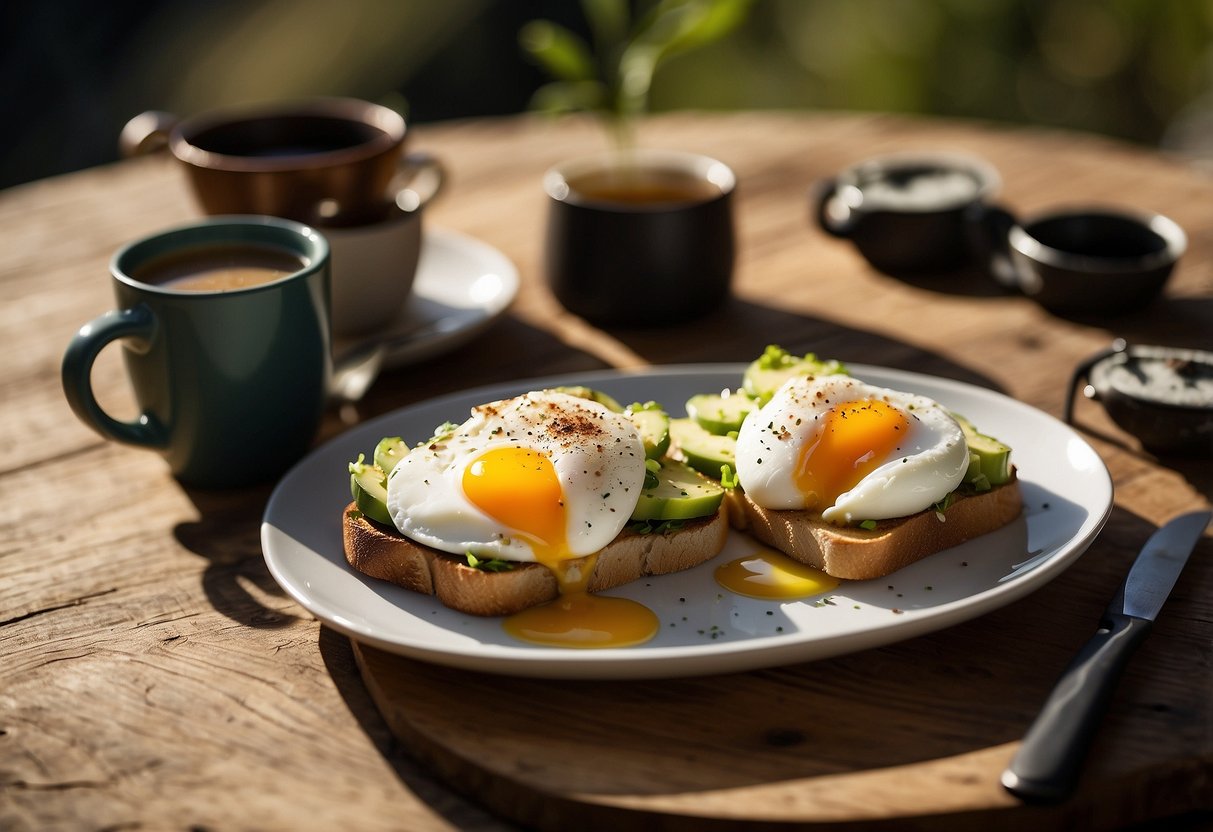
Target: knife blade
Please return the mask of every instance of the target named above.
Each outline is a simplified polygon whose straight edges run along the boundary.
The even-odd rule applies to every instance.
[[[1025,736],[1020,748],[1000,779],[1005,789],[1026,802],[1044,804],[1062,802],[1073,792],[1082,764],[1114,688],[1132,652],[1144,640],[1196,544],[1213,517],[1213,512],[1203,511],[1179,516],[1152,533],[1101,619],[1098,630],[1073,659],[1055,685],[1044,706]]]

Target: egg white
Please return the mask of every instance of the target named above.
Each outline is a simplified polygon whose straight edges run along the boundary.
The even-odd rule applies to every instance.
[[[393,470],[388,482],[388,509],[398,530],[411,539],[445,552],[516,561],[538,561],[530,544],[513,529],[505,528],[469,501],[462,487],[464,470],[489,449],[508,446],[530,448],[551,458],[565,501],[568,557],[579,557],[597,552],[613,540],[628,521],[642,489],[645,473],[645,453],[636,428],[628,418],[594,402],[554,391],[538,391],[473,408],[469,419],[438,440],[412,450]]]
[[[796,484],[795,472],[806,447],[817,441],[825,416],[832,407],[852,402],[881,401],[902,411],[910,425],[906,436],[880,463],[851,489],[839,495],[832,505],[819,508],[825,521],[843,524],[910,516],[938,502],[959,485],[967,471],[969,456],[961,428],[942,406],[927,397],[876,387],[845,376],[795,377],[784,384],[765,406],[749,415],[737,436],[736,464],[738,479],[747,496],[763,507],[774,509],[813,509]]]

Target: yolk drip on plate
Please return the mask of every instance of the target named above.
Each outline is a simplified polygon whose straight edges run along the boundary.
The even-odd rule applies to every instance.
[[[796,473],[797,486],[802,494],[816,496],[809,508],[824,508],[833,505],[839,496],[852,488],[874,469],[907,437],[909,422],[900,410],[882,401],[871,400],[847,403],[831,408],[825,416],[824,423],[816,441],[806,446],[799,461]]]
[[[825,593],[837,587],[840,581],[819,570],[799,562],[779,552],[763,550],[751,555],[733,560],[718,567],[715,573],[716,581],[727,590],[748,597],[771,600],[790,600],[804,598]]]
[[[652,638],[660,625],[656,615],[646,607],[629,599],[595,595],[583,592],[563,592],[558,598],[545,604],[529,608],[507,618],[503,625],[506,632],[518,639],[542,645],[581,648],[625,647],[643,643]]]
[[[567,504],[555,469],[549,457],[530,448],[502,447],[485,452],[465,470],[462,486],[468,500],[529,543],[537,561],[548,567],[559,581],[561,595],[557,599],[510,616],[502,626],[515,638],[548,646],[599,648],[632,646],[650,640],[660,627],[655,613],[632,600],[587,594],[586,589],[597,556],[575,557],[570,553],[567,538]]]

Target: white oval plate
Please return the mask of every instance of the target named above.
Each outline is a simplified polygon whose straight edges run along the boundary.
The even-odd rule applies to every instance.
[[[882,579],[844,583],[826,597],[793,602],[762,601],[734,595],[714,583],[715,566],[759,548],[750,538],[733,531],[724,551],[712,561],[682,573],[643,579],[608,593],[634,599],[656,612],[663,626],[654,640],[637,647],[604,649],[547,648],[518,642],[504,633],[499,619],[474,617],[449,610],[435,600],[359,574],[346,564],[342,548],[341,513],[349,499],[347,463],[390,434],[420,440],[445,421],[463,421],[472,406],[534,389],[562,384],[585,384],[601,389],[623,402],[658,400],[676,416],[691,394],[739,386],[744,364],[657,367],[638,373],[602,372],[501,384],[442,397],[381,416],[339,436],[304,459],[281,480],[269,500],[262,524],[262,546],[269,570],[285,591],[324,623],[356,640],[413,658],[467,669],[522,676],[561,678],[657,678],[733,672],[824,658],[906,639],[973,618],[1014,601],[1056,577],[1082,553],[1104,525],[1112,505],[1112,479],[1095,451],[1067,425],[1029,406],[989,390],[949,380],[869,366],[851,365],[851,374],[874,384],[930,396],[1013,447],[1025,505],[1023,516],[1005,528],[927,558]]]

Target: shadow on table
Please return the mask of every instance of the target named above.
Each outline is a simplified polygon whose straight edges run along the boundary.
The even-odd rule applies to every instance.
[[[868,268],[887,279],[894,280],[916,288],[938,294],[969,297],[992,297],[1005,296],[1012,297],[1017,295],[999,284],[983,269],[976,267],[967,267],[943,273],[892,274],[876,270],[869,265]]]
[[[400,752],[418,742],[440,761],[434,770],[447,772],[453,789],[485,787],[468,797],[495,800],[508,791],[511,806],[543,806],[553,800],[614,806],[613,795],[626,795],[642,820],[647,799],[754,787],[795,789],[820,777],[840,783],[894,767],[956,759],[1018,741],[1068,660],[1096,629],[1100,615],[1154,525],[1134,514],[1115,507],[1104,532],[1074,565],[1031,595],[976,619],[899,643],[810,663],[721,676],[662,680],[558,682],[481,674],[390,656],[376,658],[379,686],[394,692],[404,726],[395,742],[360,680],[347,642],[336,633],[322,632],[320,649],[349,708],[404,784],[442,813],[445,796]],[[1067,828],[1067,819],[1118,817],[1123,824],[1197,808],[1151,798],[1150,778],[1185,778],[1175,759],[1197,759],[1208,750],[1202,721],[1192,716],[1207,709],[1201,681],[1184,668],[1200,667],[1211,627],[1195,589],[1213,577],[1213,561],[1194,557],[1150,638],[1130,663],[1100,731],[1077,797],[1051,814],[1009,805],[998,811],[1019,812],[1037,828]],[[468,716],[467,703],[519,702],[501,723]],[[998,760],[977,753],[971,775],[996,781]],[[473,732],[457,748],[443,743],[459,721]],[[508,762],[499,754],[477,754],[482,747],[514,749]],[[1196,794],[1176,781],[1158,794]],[[720,818],[704,817],[702,829],[729,828]],[[603,760],[611,760],[611,775],[603,776]]]
[[[1165,293],[1153,302],[1139,309],[1118,315],[1054,314],[1057,318],[1088,326],[1105,329],[1109,332],[1109,342],[1115,337],[1123,337],[1131,343],[1213,350],[1213,297],[1177,297]],[[922,290],[940,294],[975,297],[1004,297],[1010,299],[1026,298],[1021,293],[1001,286],[981,270],[968,269],[945,274],[898,275],[880,274],[884,277]]]
[[[270,574],[262,556],[260,526],[273,483],[244,489],[210,490],[182,487],[198,511],[198,520],[177,524],[173,534],[182,546],[209,562],[202,575],[202,587],[213,608],[237,622],[255,628],[282,628],[299,619],[294,606]],[[483,337],[455,351],[421,364],[388,371],[358,406],[351,421],[348,413],[327,415],[316,446],[364,420],[439,395],[505,380],[516,373],[503,371],[503,367],[516,366],[520,352],[555,373],[602,369],[605,363],[586,352],[572,348],[550,334],[507,316]],[[339,524],[341,506],[336,506],[333,522]]]
[[[535,375],[555,375],[607,369],[606,362],[586,351],[571,346],[546,330],[534,327],[511,315],[506,315],[482,336],[450,352],[421,363],[386,369],[370,389],[365,398],[350,411],[341,413],[343,429],[355,423],[435,396]],[[518,371],[520,357],[524,357],[527,366],[542,367],[542,371]],[[346,417],[353,414],[353,421]]]
[[[210,603],[215,609],[233,620],[250,627],[268,629],[285,627],[300,619],[289,608],[285,594],[269,573],[261,554],[260,522],[272,485],[263,485],[251,488],[226,491],[213,491],[184,487],[185,492],[198,511],[198,520],[178,524],[174,529],[174,536],[182,546],[209,562],[202,574],[202,587]]]
[[[329,673],[339,694],[359,726],[383,758],[392,768],[401,782],[419,800],[441,815],[456,828],[502,829],[503,825],[484,812],[459,799],[423,770],[417,760],[410,756],[404,746],[392,733],[382,717],[361,677],[349,638],[323,625],[319,633],[318,647],[326,669]]]
[[[870,330],[860,329],[824,318],[783,310],[777,307],[732,297],[721,307],[707,316],[685,324],[657,329],[612,329],[611,334],[637,353],[656,364],[711,362],[748,362],[760,356],[767,345],[776,344],[794,353],[813,352],[823,358],[837,358],[851,364],[869,364],[948,378],[1003,392],[991,379],[944,356]]]
[[[1150,345],[1207,350],[1213,349],[1213,298],[1203,298],[1163,296],[1138,310],[1119,315],[1057,314],[1059,319],[1107,331],[1109,345],[1114,338],[1122,338],[1132,345]]]

